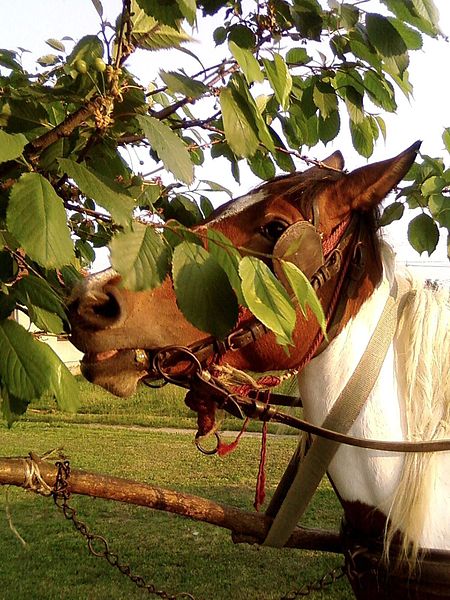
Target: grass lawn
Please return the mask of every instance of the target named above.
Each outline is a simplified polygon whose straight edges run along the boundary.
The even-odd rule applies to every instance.
[[[184,398],[186,391],[176,386],[168,385],[160,389],[154,389],[140,384],[136,393],[128,398],[119,398],[88,382],[80,376],[79,380],[81,405],[77,413],[72,415],[58,411],[54,400],[47,396],[31,404],[24,418],[28,421],[50,423],[99,423],[112,425],[190,428],[196,428],[196,415],[184,404]],[[222,429],[239,430],[242,426],[242,421],[230,416],[224,420]],[[269,424],[270,431],[275,433],[296,433],[290,428],[277,424]],[[289,384],[285,383],[276,390],[282,393],[290,394]],[[249,431],[260,431],[261,423],[250,423]]]
[[[93,532],[105,536],[112,551],[118,553],[122,562],[130,564],[133,571],[171,594],[184,591],[204,600],[240,599],[251,600],[275,599],[311,580],[319,577],[342,561],[341,556],[297,550],[278,550],[233,544],[228,531],[156,511],[92,498],[74,497],[70,502]],[[1,456],[24,456],[31,450],[40,454],[61,446],[74,467],[120,476],[199,495],[251,510],[259,457],[260,438],[245,436],[236,451],[225,458],[207,457],[197,452],[193,443],[193,433],[162,432],[143,427],[116,427],[108,423],[107,404],[115,401],[115,415],[124,416],[121,425],[144,425],[142,418],[149,403],[142,397],[124,401],[93,392],[92,398],[84,405],[85,424],[69,422],[65,416],[50,412],[44,401],[32,417],[40,420],[16,422],[11,430],[0,428]],[[0,596],[1,600],[42,599],[94,600],[101,599],[137,599],[146,595],[101,559],[89,555],[85,542],[54,506],[52,500],[15,488],[3,489],[0,494]],[[329,528],[339,527],[340,511],[331,487],[324,481],[302,524]],[[296,444],[294,436],[269,437],[267,471],[267,493],[272,493]],[[341,580],[326,591],[315,594],[315,598],[345,599],[353,597],[346,580]],[[8,512],[14,525],[26,542],[25,548],[9,528]],[[179,398],[179,411],[185,411]],[[128,415],[124,409],[128,401]]]

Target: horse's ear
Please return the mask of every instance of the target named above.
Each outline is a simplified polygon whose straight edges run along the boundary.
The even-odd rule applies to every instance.
[[[343,155],[340,151],[336,151],[329,156],[321,161],[321,164],[330,168],[342,171],[344,167],[345,163]]]
[[[421,142],[417,141],[411,146],[396,157],[359,168],[345,176],[337,182],[334,190],[336,203],[341,206],[339,212],[345,212],[349,210],[370,210],[380,203],[387,195],[404,177],[412,165],[420,148]]]

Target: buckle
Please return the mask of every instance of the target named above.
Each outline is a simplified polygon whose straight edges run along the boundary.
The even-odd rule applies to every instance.
[[[236,351],[240,349],[245,344],[239,343],[240,342],[235,343],[235,339],[244,334],[244,336],[246,332],[241,329],[232,332],[227,336],[226,341],[226,346],[228,350],[232,351]]]

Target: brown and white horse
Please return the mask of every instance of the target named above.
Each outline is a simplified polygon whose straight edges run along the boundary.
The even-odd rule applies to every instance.
[[[345,174],[342,154],[337,151],[321,164],[304,172],[279,177],[262,185],[248,194],[221,207],[202,226],[222,232],[237,246],[249,252],[272,254],[278,239],[293,225],[303,221],[312,222],[326,248],[357,214],[358,230],[357,246],[347,243],[342,252],[342,267],[320,287],[318,294],[325,313],[330,313],[336,288],[341,284],[338,317],[334,319],[329,345],[321,347],[299,374],[299,385],[306,418],[314,424],[321,424],[355,370],[377,325],[386,302],[398,278],[391,249],[378,238],[376,217],[377,209],[383,199],[402,179],[414,161],[419,147],[418,142],[396,157]],[[420,548],[450,552],[450,452],[427,454],[382,452],[341,445],[328,467],[329,475],[343,506],[349,528],[361,539],[374,538],[387,530],[386,543],[398,544],[414,556]],[[426,289],[406,274],[407,287],[412,290],[374,384],[350,432],[353,436],[392,441],[449,438],[450,423],[449,374],[449,297]],[[87,279],[77,292],[71,306],[72,340],[85,354],[81,369],[88,379],[121,396],[133,393],[139,380],[146,375],[146,365],[135,360],[134,348],[152,350],[171,345],[187,346],[207,336],[185,320],[177,306],[171,280],[151,291],[133,292],[118,287],[120,278],[113,272],[107,271]],[[289,354],[276,344],[274,334],[268,333],[242,349],[227,352],[221,360],[236,368],[262,372],[294,368],[303,363],[318,335],[318,325],[315,319],[306,319],[299,310],[294,336],[295,346]],[[416,597],[431,598],[426,584]],[[357,254],[357,269],[343,271],[346,263],[352,265]],[[239,326],[252,316],[244,311]],[[299,252],[308,255],[309,247],[300,247]],[[440,597],[450,597],[449,587]]]

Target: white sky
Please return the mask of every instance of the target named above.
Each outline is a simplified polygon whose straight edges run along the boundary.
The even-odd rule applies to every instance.
[[[409,102],[397,91],[398,111],[395,115],[383,115],[387,123],[388,137],[386,143],[380,140],[370,161],[381,160],[397,154],[418,139],[423,140],[422,151],[432,156],[442,156],[444,148],[441,136],[445,127],[450,127],[449,103],[450,99],[450,78],[447,73],[450,62],[450,43],[426,39],[423,50],[411,53],[410,75],[414,88],[414,98]],[[16,0],[10,3],[3,0],[0,27],[0,47],[11,49],[21,47],[30,50],[34,58],[54,51],[45,44],[45,39],[70,36],[77,40],[84,35],[97,32],[99,28],[98,16],[90,0],[43,0],[36,2],[29,0]],[[446,240],[442,238],[438,251],[428,260],[425,255],[420,256],[410,248],[406,238],[406,222],[393,225],[387,231],[389,239],[394,245],[399,259],[414,263],[419,262],[424,266],[420,269],[426,277],[450,278],[450,269],[446,256]],[[169,69],[179,68],[183,63],[187,72],[195,72],[200,66],[192,59],[186,59],[184,54],[171,51],[149,52],[140,51],[130,62],[130,70],[138,76],[145,85],[160,68]],[[195,172],[198,177],[218,181],[232,190],[235,195],[244,193],[259,181],[247,169],[242,169],[240,189],[229,174],[228,164],[216,159]],[[322,158],[337,149],[341,150],[346,158],[347,168],[355,168],[365,163],[365,159],[357,154],[352,147],[344,117],[342,133],[324,149],[320,146],[310,151],[304,148],[304,153],[314,158]],[[202,45],[201,34],[193,32],[197,42],[189,47],[210,65],[214,55],[221,60],[224,47],[216,49]],[[450,37],[450,0],[434,0],[441,14],[441,29]],[[105,14],[113,23],[121,7],[121,0],[103,0]],[[209,18],[203,25],[211,33],[220,23]],[[437,262],[441,263],[438,271],[432,268]],[[299,169],[303,169],[305,164],[297,163]],[[378,4],[374,2],[374,10],[378,10]],[[218,195],[211,200],[217,203]],[[212,38],[203,34],[204,39]]]

